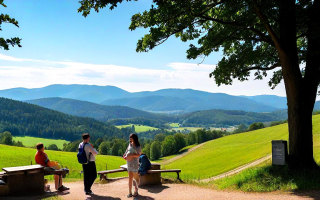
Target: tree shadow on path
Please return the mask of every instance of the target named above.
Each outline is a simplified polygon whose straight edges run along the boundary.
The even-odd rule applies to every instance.
[[[103,200],[101,199],[108,200],[121,200],[120,198],[116,198],[108,196],[101,195],[97,195],[96,194],[88,196],[87,196],[86,200],[101,200],[99,199]]]
[[[166,189],[170,187],[163,185],[149,185],[147,186],[141,186],[138,188],[144,189],[151,193],[156,193],[156,194],[161,192]]]

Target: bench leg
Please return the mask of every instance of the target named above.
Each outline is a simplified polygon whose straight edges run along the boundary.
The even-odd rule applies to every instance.
[[[179,172],[177,172],[177,179],[182,182],[182,181],[179,176]]]
[[[107,177],[103,174],[101,174],[100,177],[100,181],[102,181],[102,179],[107,180]]]

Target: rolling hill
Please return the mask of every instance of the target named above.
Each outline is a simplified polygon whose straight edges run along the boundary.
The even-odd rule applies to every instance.
[[[254,122],[267,122],[287,119],[287,114],[285,110],[268,113],[259,113],[231,110],[210,110],[198,111],[184,114],[176,115],[157,114],[143,111],[123,106],[106,106],[89,102],[70,99],[56,98],[43,98],[45,99],[30,100],[26,102],[35,104],[43,107],[59,111],[68,114],[84,117],[91,117],[104,122],[110,121],[112,119],[126,119],[140,118],[159,121],[159,123],[172,122],[179,122],[186,126],[195,124],[204,126],[216,124],[225,125],[238,125],[242,123],[246,124],[250,124]],[[137,119],[139,121],[143,124],[142,121]],[[143,125],[149,125],[148,123]]]
[[[220,109],[227,110],[241,110],[253,112],[269,112],[276,111],[277,108],[259,103],[254,100],[248,98],[236,96],[220,93],[212,93],[200,91],[189,89],[165,89],[152,92],[142,92],[132,93],[130,98],[125,98],[106,100],[100,104],[107,105],[119,105],[132,107],[138,109],[144,110],[161,111],[168,111],[181,110],[184,112],[190,112],[202,110]]]
[[[182,169],[181,177],[183,180],[188,179],[205,179],[231,170],[272,153],[271,142],[273,140],[288,140],[288,124],[283,124],[249,132],[231,135],[210,141],[185,156],[161,167],[167,169]],[[313,120],[314,148],[314,156],[317,163],[320,164],[320,115],[314,115]],[[174,177],[174,175],[164,174],[164,177]]]
[[[107,106],[89,102],[77,100],[61,98],[45,98],[43,99],[29,100],[25,102],[37,105],[54,110],[68,114],[76,116],[85,117],[90,117],[101,121],[106,122],[111,119],[122,118],[134,118],[139,117],[151,119],[171,121],[172,116],[162,115],[139,110],[124,106]]]
[[[30,136],[47,138],[62,139],[72,141],[81,138],[81,133],[87,132],[91,134],[93,138],[102,137],[106,135],[111,136],[123,136],[123,133],[119,129],[114,126],[109,125],[91,118],[76,117],[71,115],[68,115],[63,113],[27,103],[4,98],[0,98],[0,132],[9,131],[15,136]]]

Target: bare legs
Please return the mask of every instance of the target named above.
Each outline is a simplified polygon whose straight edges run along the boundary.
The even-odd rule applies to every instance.
[[[59,182],[59,175],[54,175],[55,185],[55,189],[58,190],[58,188],[62,186],[62,178],[61,176],[60,185]]]
[[[133,194],[136,194],[137,193],[140,180],[139,174],[136,172],[132,172],[130,171],[128,172],[129,176],[129,184],[128,182],[129,190],[129,194],[132,194],[132,185],[134,185],[135,189],[135,193]]]

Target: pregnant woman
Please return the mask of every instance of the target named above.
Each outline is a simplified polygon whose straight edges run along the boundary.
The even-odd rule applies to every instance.
[[[141,147],[138,138],[139,137],[135,134],[133,133],[129,136],[130,142],[124,155],[124,159],[128,160],[127,161],[127,169],[129,176],[129,194],[126,196],[129,198],[133,196],[134,197],[136,197],[138,194],[138,190],[139,180],[140,180],[138,172],[139,164],[139,157],[141,154]],[[135,191],[133,195],[132,193],[132,185],[136,186],[135,187]]]

